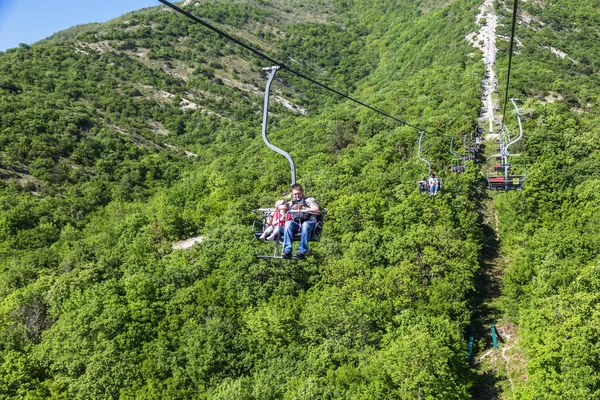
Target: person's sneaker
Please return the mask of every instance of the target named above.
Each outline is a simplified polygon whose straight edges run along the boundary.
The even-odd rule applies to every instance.
[[[284,259],[290,259],[292,258],[291,253],[287,252],[283,252],[285,253],[282,253],[281,257]]]
[[[300,252],[296,252],[293,256],[293,259],[298,260],[303,260],[305,259],[305,255],[304,254]]]

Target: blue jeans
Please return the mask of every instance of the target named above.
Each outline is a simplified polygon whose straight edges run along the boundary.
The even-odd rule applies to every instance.
[[[284,234],[283,253],[291,253],[292,249],[293,235],[301,229],[301,236],[300,243],[297,251],[303,254],[308,251],[308,243],[316,223],[313,221],[304,221],[301,225],[295,221],[287,221],[284,230]]]
[[[430,185],[430,194],[434,194],[433,195],[437,194],[438,189],[438,185],[436,184],[432,184],[434,185]]]

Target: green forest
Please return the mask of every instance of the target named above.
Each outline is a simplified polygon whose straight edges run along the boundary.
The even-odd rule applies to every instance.
[[[483,0],[211,0],[176,4],[248,45],[323,84],[403,121],[389,118],[338,95],[282,68],[271,87],[268,139],[295,158],[298,183],[328,211],[321,241],[311,245],[304,261],[257,259],[273,251],[273,244],[256,241],[251,231],[257,208],[271,206],[291,193],[288,160],[267,148],[260,135],[268,61],[163,5],[139,10],[104,23],[77,26],[40,41],[0,52],[0,399],[600,399],[600,49],[600,3],[596,0],[519,1],[515,46],[508,76],[513,2],[497,0],[491,3],[498,17],[496,66],[500,100],[517,97],[525,136],[515,147],[527,169],[524,190],[490,191],[486,179],[486,157],[494,155],[495,141],[485,139],[477,159],[465,162],[465,173],[452,173],[451,137],[460,156],[467,154],[461,143],[481,125],[483,54],[465,38],[489,22],[477,19]],[[436,197],[420,194],[417,183],[429,170],[418,154],[419,129],[426,130],[420,152],[444,183]],[[518,133],[516,113],[509,103],[503,124]],[[188,250],[177,250],[172,243],[195,237],[203,239]],[[499,349],[494,348],[490,325],[498,327]]]

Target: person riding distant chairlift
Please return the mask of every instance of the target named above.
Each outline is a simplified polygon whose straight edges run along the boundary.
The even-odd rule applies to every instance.
[[[303,189],[299,183],[292,185],[292,192],[293,200],[287,203],[291,210],[302,210],[303,212],[292,213],[292,220],[286,222],[284,230],[284,238],[282,258],[287,259],[292,258],[292,246],[294,234],[299,231],[302,233],[298,250],[293,256],[294,259],[300,260],[304,259],[305,255],[308,250],[308,243],[317,222],[317,216],[320,212],[319,203],[312,197],[305,197]]]
[[[429,179],[429,186],[430,196],[434,196],[436,195],[439,188],[439,181],[436,177],[435,174],[431,173]]]
[[[283,233],[285,222],[291,220],[291,215],[288,213],[289,207],[285,200],[278,200],[275,204],[276,211],[272,213],[266,222],[267,226],[264,232],[260,237],[261,240],[268,240],[272,241],[279,237],[281,238]]]

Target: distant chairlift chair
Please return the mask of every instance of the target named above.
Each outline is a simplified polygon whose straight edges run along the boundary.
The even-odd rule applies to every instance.
[[[471,161],[475,160],[475,153],[479,150],[479,146],[472,143],[472,136],[469,136],[469,141],[467,144],[467,136],[466,134],[463,138],[463,146],[465,149],[467,153],[463,158],[466,161]]]
[[[514,98],[510,100],[515,108],[520,132],[519,136],[513,141],[510,140],[510,134],[506,128],[502,129],[500,144],[500,154],[493,155],[488,158],[486,163],[488,186],[490,190],[523,190],[526,175],[526,169],[524,169],[522,175],[516,175],[510,174],[512,166],[508,161],[510,157],[520,157],[522,154],[510,154],[508,150],[510,146],[521,140],[523,133],[520,114]],[[502,160],[501,164],[496,163],[490,168],[491,159]],[[502,173],[491,175],[490,173],[491,168],[496,173]]]
[[[454,137],[451,137],[450,151],[455,157],[456,164],[455,166],[451,166],[451,170],[452,172],[461,173],[465,171],[465,165],[461,165],[460,162],[459,158],[459,154],[453,151],[453,143]]]
[[[430,188],[428,182],[428,178],[431,173],[431,169],[430,162],[421,156],[421,148],[422,138],[425,132],[421,131],[419,135],[418,150],[418,157],[427,164],[428,170],[427,178],[418,181],[418,188],[421,193],[428,193]],[[437,176],[438,182],[438,192],[442,190],[442,179]]]

